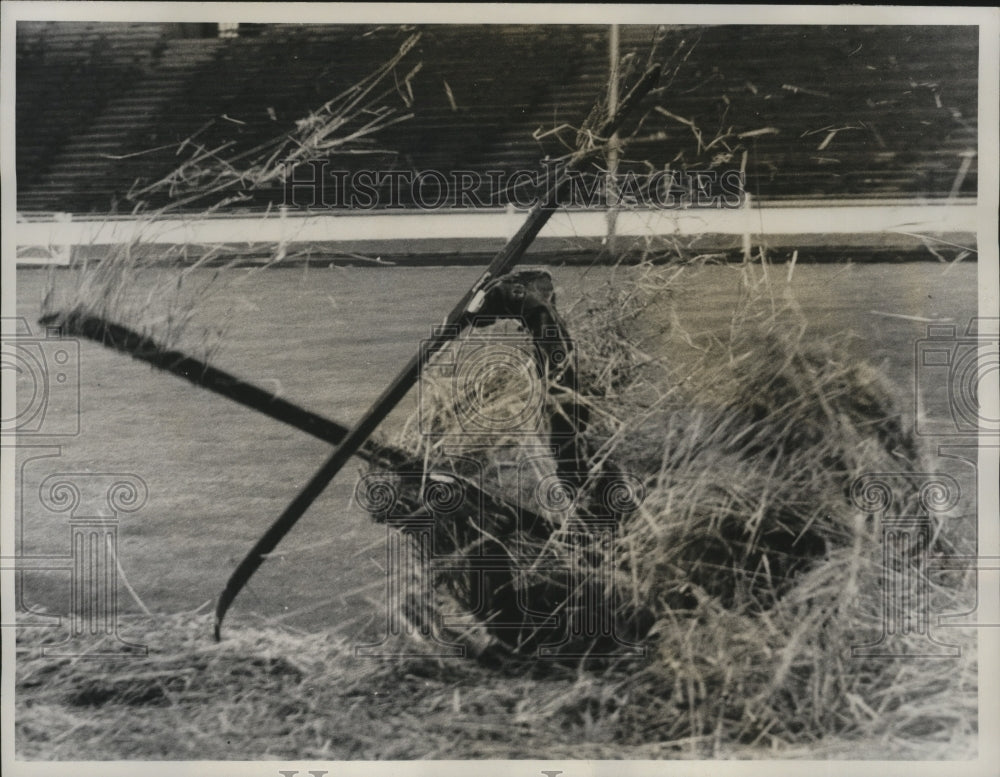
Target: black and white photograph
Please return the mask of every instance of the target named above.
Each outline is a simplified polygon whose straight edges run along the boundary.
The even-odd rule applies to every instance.
[[[2,172],[2,741],[4,774],[360,775],[487,772],[506,775],[747,774],[996,775],[1000,769],[1000,510],[1000,323],[997,245],[1000,11],[995,8],[14,2],[2,2],[0,157]]]

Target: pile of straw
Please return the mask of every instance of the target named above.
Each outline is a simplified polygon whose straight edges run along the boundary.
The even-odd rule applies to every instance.
[[[920,475],[929,468],[896,405],[897,391],[875,367],[853,360],[839,344],[805,339],[805,323],[793,304],[776,300],[761,268],[744,265],[743,296],[726,333],[697,337],[685,332],[671,302],[685,290],[683,266],[620,268],[604,289],[577,303],[567,316],[576,345],[578,399],[591,421],[584,435],[589,467],[575,486],[561,479],[547,448],[546,412],[558,412],[550,396],[533,433],[500,428],[473,433],[456,407],[476,400],[482,418],[513,418],[540,393],[530,386],[530,345],[524,340],[525,368],[487,372],[470,397],[466,384],[425,369],[420,411],[394,442],[415,451],[428,470],[481,477],[487,488],[543,518],[519,523],[478,512],[470,504],[436,517],[435,549],[453,558],[432,573],[442,613],[463,628],[439,629],[438,638],[488,637],[487,657],[537,661],[542,654],[613,675],[642,647],[651,659],[623,688],[637,703],[621,710],[619,731],[626,740],[708,738],[714,745],[800,744],[831,736],[872,736],[875,730],[893,731],[892,714],[916,716],[893,736],[925,735],[938,742],[975,729],[973,643],[964,641],[962,659],[939,659],[932,672],[919,659],[851,657],[851,647],[875,641],[882,625],[883,552],[879,521],[852,502],[851,486],[872,473],[905,473],[886,518],[919,514]],[[969,594],[952,579],[929,581],[933,611],[960,611]],[[611,629],[561,638],[571,623],[582,624],[588,613],[610,613]],[[460,365],[470,341],[488,341],[489,332],[471,332],[440,360]],[[958,539],[934,523],[932,552],[947,552]],[[602,502],[615,525],[613,537],[588,518]],[[503,559],[502,571],[476,572],[483,554]],[[507,328],[495,348],[510,352],[515,333]],[[926,636],[911,632],[908,647],[917,654]],[[911,558],[915,575],[929,574]]]
[[[714,757],[958,758],[975,756],[977,725],[977,672],[974,634],[951,628],[941,638],[962,648],[953,658],[855,657],[850,648],[876,641],[882,626],[883,561],[878,526],[849,498],[853,478],[864,473],[923,471],[919,451],[898,418],[891,390],[876,369],[850,361],[833,345],[805,341],[794,311],[757,292],[752,267],[730,332],[710,337],[684,332],[670,302],[685,291],[683,267],[646,267],[617,271],[607,286],[564,312],[575,337],[579,400],[589,408],[586,448],[594,468],[575,493],[548,489],[556,464],[544,453],[545,423],[532,433],[443,438],[439,432],[465,422],[455,415],[454,382],[433,369],[424,377],[422,408],[394,442],[406,444],[436,473],[455,471],[479,478],[487,489],[539,511],[540,523],[528,525],[501,515],[474,515],[439,492],[435,552],[452,555],[447,568],[435,568],[434,629],[405,634],[406,657],[358,657],[353,647],[379,638],[384,616],[373,611],[373,634],[299,633],[269,625],[235,624],[221,645],[211,643],[208,616],[197,613],[127,622],[121,628],[128,640],[150,645],[149,657],[94,661],[42,657],[33,630],[32,651],[17,661],[17,752],[31,758],[316,759]],[[576,638],[540,659],[538,649],[559,640],[560,628],[545,617],[572,619],[581,586],[608,605],[620,642],[644,648],[643,656],[613,640]],[[575,508],[599,503],[603,472],[628,484],[632,492],[617,497],[616,530],[609,546]],[[484,409],[534,395],[525,374],[508,368],[476,394]],[[972,604],[969,582],[952,576],[930,579],[931,613],[967,611]],[[480,643],[480,660],[441,658],[429,634],[455,642],[463,628]],[[473,574],[474,553],[484,550],[505,561],[483,578]],[[916,495],[903,487],[895,497],[900,515],[912,510]],[[926,641],[914,632],[900,643],[918,652]],[[508,329],[504,347],[511,351],[518,333]],[[493,614],[522,621],[501,628]],[[466,349],[478,330],[453,346]]]
[[[548,447],[547,415],[560,411],[532,377],[530,342],[514,349],[512,331],[472,331],[424,371],[420,410],[394,443],[412,450],[428,469],[481,477],[490,490],[547,518],[547,527],[502,526],[468,508],[439,527],[448,553],[481,554],[483,547],[507,557],[528,579],[509,583],[523,592],[537,583],[565,592],[567,587],[541,571],[572,566],[581,508],[616,498],[633,503],[618,523],[615,552],[619,594],[632,603],[627,620],[643,615],[657,620],[696,606],[699,597],[711,597],[733,611],[770,609],[799,574],[839,549],[878,544],[871,521],[859,528],[848,491],[854,479],[872,472],[925,471],[913,437],[904,430],[891,387],[873,366],[854,362],[831,343],[803,344],[804,327],[790,308],[772,308],[768,299],[747,296],[728,336],[697,344],[675,331],[640,346],[637,335],[647,320],[668,310],[678,274],[648,265],[634,271],[635,278],[609,284],[604,300],[579,305],[569,316],[576,339],[578,405],[589,419],[582,446],[590,454],[577,484],[560,477]],[[493,336],[494,361],[504,367],[461,378],[463,360],[486,363]],[[542,605],[549,616],[567,604],[548,592]],[[448,576],[442,581],[451,588],[470,590],[471,581]],[[469,405],[475,405],[478,418],[498,420],[496,426],[470,423]],[[913,507],[917,488],[896,498],[901,508]],[[522,422],[533,402],[539,405],[535,426]],[[441,362],[460,365],[451,374],[436,367]]]

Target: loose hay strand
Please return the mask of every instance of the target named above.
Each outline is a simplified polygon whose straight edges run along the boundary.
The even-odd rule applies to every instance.
[[[293,174],[294,166],[325,158],[332,150],[373,152],[372,139],[389,126],[413,118],[386,103],[397,89],[383,86],[415,48],[421,36],[415,32],[404,41],[397,52],[377,69],[295,123],[294,128],[251,149],[238,150],[232,141],[209,149],[197,139],[211,123],[177,145],[177,155],[188,154],[168,175],[147,185],[135,184],[127,197],[133,204],[134,234],[124,242],[110,246],[99,259],[75,259],[68,271],[74,274],[73,282],[59,285],[52,275],[42,304],[41,317],[61,319],[94,317],[124,325],[172,349],[187,335],[198,343],[202,355],[211,356],[225,337],[228,315],[204,327],[195,335],[187,334],[207,298],[253,275],[236,275],[234,271],[250,254],[266,268],[278,264],[288,256],[285,244],[241,248],[237,245],[158,246],[154,255],[149,239],[168,226],[176,229],[178,218],[203,219],[249,198],[251,193]],[[418,62],[403,79],[407,83],[421,70]]]

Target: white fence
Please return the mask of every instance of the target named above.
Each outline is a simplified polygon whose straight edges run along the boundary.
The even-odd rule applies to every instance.
[[[169,245],[263,245],[328,244],[332,247],[364,244],[388,254],[405,245],[405,254],[437,249],[448,241],[505,240],[524,221],[524,211],[499,211],[367,212],[349,211],[306,214],[283,209],[267,214],[231,215],[202,218],[173,216],[155,221],[116,217],[71,217],[68,213],[19,217],[15,227],[19,263],[69,263],[73,247],[116,244],[133,241]],[[977,209],[975,201],[918,202],[910,200],[867,202],[835,201],[753,206],[736,209],[629,210],[616,213],[615,235],[632,238],[663,237],[705,241],[698,245],[740,247],[745,251],[759,243],[790,246],[825,245],[919,246],[922,242],[947,237],[971,248],[977,229]],[[604,241],[609,231],[606,211],[560,211],[554,214],[539,236],[539,241],[550,246],[569,241]]]

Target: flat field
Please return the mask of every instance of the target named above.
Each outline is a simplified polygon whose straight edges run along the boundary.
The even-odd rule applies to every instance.
[[[119,556],[126,579],[150,611],[172,613],[192,610],[215,598],[235,564],[326,458],[330,447],[298,431],[92,343],[80,341],[80,433],[73,437],[24,439],[24,443],[58,445],[58,457],[33,458],[55,450],[23,448],[18,452],[23,479],[18,495],[25,556],[67,553],[67,516],[48,512],[37,500],[37,484],[52,472],[133,473],[149,485],[148,503],[120,523]],[[254,271],[233,269],[222,294],[208,299],[189,329],[187,349],[198,351],[200,326],[223,322],[227,328],[212,363],[327,417],[349,424],[360,416],[479,273],[479,268],[307,268]],[[977,309],[976,265],[903,264],[798,265],[788,286],[784,265],[769,269],[778,300],[790,293],[809,321],[806,338],[842,337],[853,355],[881,366],[899,390],[900,408],[911,421],[918,381],[943,381],[941,374],[917,374],[914,363],[915,344],[926,335],[927,324],[916,319],[949,320],[962,332]],[[385,535],[352,500],[359,464],[344,471],[292,531],[237,602],[231,617],[260,616],[308,629],[370,619],[381,598]],[[725,330],[737,301],[740,270],[729,265],[691,269],[683,295],[673,301],[685,328],[693,334]],[[24,604],[56,613],[68,611],[68,572],[30,574],[24,582]],[[564,310],[607,278],[609,268],[554,267],[559,307]],[[38,332],[37,316],[49,273],[24,268],[18,272],[18,313]],[[385,424],[390,431],[417,407],[415,391]],[[73,403],[53,394],[52,412],[73,412]],[[56,271],[56,283],[73,283],[71,272]],[[126,613],[136,605],[126,594],[120,603]]]
[[[20,615],[17,711],[19,754],[44,759],[163,758],[167,759],[660,758],[972,758],[975,750],[975,646],[962,628],[944,635],[967,646],[960,661],[851,663],[846,632],[802,629],[823,616],[822,591],[798,592],[784,608],[779,625],[704,602],[643,666],[593,674],[551,665],[511,674],[464,662],[420,658],[381,662],[354,656],[354,646],[372,640],[384,618],[385,533],[352,500],[360,460],[344,471],[289,534],[234,604],[221,645],[211,642],[210,606],[238,561],[329,454],[327,444],[93,343],[79,342],[79,399],[72,382],[51,387],[45,429],[63,431],[79,413],[78,435],[23,438],[17,451],[19,553],[27,557],[69,554],[69,516],[46,508],[39,496],[41,483],[53,473],[129,473],[143,480],[149,497],[139,510],[119,517],[120,637],[148,647],[149,658],[104,662],[45,657],[36,648],[60,639],[58,629],[29,627],[69,613],[70,571],[26,571],[19,580]],[[481,271],[473,267],[311,268],[227,269],[222,291],[200,306],[179,347],[193,354],[205,350],[204,328],[223,328],[212,363],[344,424],[357,419]],[[852,359],[878,364],[894,386],[905,425],[913,425],[916,397],[929,398],[928,409],[941,413],[950,372],[916,359],[929,323],[953,324],[960,335],[977,312],[977,267],[973,265],[850,264],[798,265],[788,282],[786,266],[768,267],[774,305],[795,304],[807,326],[802,342],[842,339]],[[741,267],[687,267],[671,298],[645,312],[643,346],[669,362],[678,324],[695,340],[728,331],[741,295]],[[963,498],[942,531],[960,546],[975,537],[975,467],[959,458],[938,458],[930,465],[960,482]],[[551,267],[563,313],[616,274],[634,269]],[[18,312],[34,330],[49,273],[25,268],[18,273]],[[411,395],[384,424],[390,436],[419,405]],[[72,271],[56,270],[57,288],[78,282]],[[954,601],[968,603],[968,577]],[[827,574],[839,592],[838,561]],[[52,343],[25,346],[48,354]],[[862,593],[877,602],[877,586]]]

